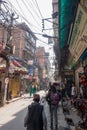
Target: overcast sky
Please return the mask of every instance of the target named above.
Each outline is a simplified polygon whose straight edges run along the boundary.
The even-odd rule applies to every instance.
[[[8,1],[12,4],[12,7],[20,17],[20,20],[21,22],[25,21],[29,26],[31,30],[37,34],[36,36],[37,36],[39,40],[37,42],[37,46],[44,46],[46,51],[49,51],[52,55],[52,47],[48,45],[47,46],[48,39],[46,38],[44,38],[40,35],[38,35],[38,33],[40,34],[45,33],[44,34],[52,35],[52,30],[49,29],[50,28],[52,27],[52,23],[47,21],[48,20],[44,20],[45,29],[47,29],[49,30],[44,30],[42,33],[42,19],[51,18],[52,16],[52,0],[5,0]],[[44,42],[41,42],[42,41]],[[47,43],[44,43],[45,42]]]
[[[53,17],[52,16],[52,1],[50,0],[5,0],[8,1],[13,5],[15,10],[21,17],[21,21],[26,21],[29,26],[32,30],[33,32],[38,33],[43,33],[41,32],[42,30],[42,19],[49,18]],[[51,27],[52,25],[49,21],[48,23],[45,19],[44,23],[45,21],[45,27],[46,29]],[[50,30],[46,31],[43,32],[47,33],[50,33]]]

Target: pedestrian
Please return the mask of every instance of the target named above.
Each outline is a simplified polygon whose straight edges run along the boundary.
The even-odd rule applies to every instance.
[[[71,92],[71,100],[72,110],[74,106],[74,102],[76,97],[76,88],[74,83],[72,83]]]
[[[76,84],[72,83],[71,92],[71,97],[73,101],[76,95],[76,90],[75,85]]]
[[[49,109],[51,113],[51,100],[50,96],[51,92],[51,86],[48,90],[48,93],[46,95],[46,100],[49,106]]]
[[[51,124],[51,129],[53,130],[53,127],[55,127],[55,130],[59,129],[58,128],[58,122],[57,111],[58,107],[59,99],[58,93],[55,86],[53,85],[52,84],[49,90],[47,96],[46,94],[46,99],[49,105],[50,110]]]
[[[30,87],[29,94],[30,92],[30,97],[33,97],[34,93],[35,95],[36,90],[35,86],[32,84]]]
[[[28,110],[24,120],[24,125],[26,128],[26,130],[47,130],[47,119],[45,114],[44,107],[39,103],[40,99],[40,95],[38,94],[34,94],[33,97],[33,103],[32,101],[31,105],[28,106]]]

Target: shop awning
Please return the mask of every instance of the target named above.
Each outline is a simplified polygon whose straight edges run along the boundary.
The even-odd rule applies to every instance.
[[[4,60],[4,59],[0,57],[0,72],[5,72],[6,64],[6,60]]]
[[[10,71],[15,71],[23,73],[28,73],[28,70],[26,66],[25,68],[24,60],[23,59],[12,56],[11,55],[9,59],[10,63]]]
[[[70,31],[71,31],[70,28],[71,30],[71,26],[74,22],[76,12],[77,8],[78,0],[59,0],[59,40],[60,48],[62,48],[67,44]]]
[[[14,64],[14,61],[10,61],[10,69],[11,71],[17,71],[18,72],[28,73],[28,71],[27,68],[25,68],[25,67],[18,63],[18,65],[16,65]],[[19,65],[19,66],[18,65]]]

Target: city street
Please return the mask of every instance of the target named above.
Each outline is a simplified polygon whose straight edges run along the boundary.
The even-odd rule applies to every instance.
[[[40,94],[40,102],[44,107],[47,119],[47,130],[54,130],[58,128],[58,130],[77,130],[79,127],[87,130],[87,67],[87,0],[43,0],[34,0],[36,1],[30,0],[31,1],[25,0],[0,0],[0,130],[27,130],[24,126],[24,122],[28,107],[33,101],[33,94],[36,93]],[[33,120],[35,128],[34,129],[42,123],[42,119],[37,115],[39,110],[36,106],[34,111],[29,109],[31,116],[32,120],[28,119],[25,124],[25,127],[27,123],[30,127],[31,120],[32,122]],[[35,123],[34,121],[36,116],[38,118]],[[41,119],[41,123],[38,123],[38,119]],[[55,93],[57,89],[58,95]],[[49,92],[47,96],[46,96],[47,91]],[[49,98],[47,101],[47,97]]]
[[[29,94],[25,94],[27,95],[21,96],[23,97],[18,99],[20,100],[17,100],[5,105],[5,106],[0,108],[0,130],[26,130],[26,128],[24,126],[24,118],[26,114],[27,110],[27,107],[30,103],[31,105],[32,100],[33,99],[29,97]],[[61,106],[61,102],[59,105],[58,112],[58,130],[63,130],[67,129],[71,130],[75,130],[75,126],[69,125],[68,126],[66,119],[65,121],[65,116],[63,112],[63,110]],[[47,118],[47,130],[51,130],[50,125],[50,117],[49,108],[47,102],[41,97],[44,97],[46,93],[43,91],[39,91],[38,93],[40,94],[42,101],[41,99],[41,104],[44,105],[45,111]],[[65,115],[67,116],[72,119],[73,119],[74,123],[74,124],[79,120],[76,115],[76,113],[72,111],[73,112],[69,115]]]
[[[31,103],[32,99],[26,98],[25,99],[23,98],[21,99],[16,101],[8,104],[3,107],[0,108],[0,130],[24,130],[25,129],[23,125],[24,120],[24,116],[25,116],[27,110],[27,106]]]
[[[17,100],[8,104],[7,104],[3,107],[0,108],[0,130],[22,130],[26,129],[24,127],[24,118],[26,114],[27,108],[27,107],[30,103],[31,105],[32,99],[31,97],[30,99],[28,94],[26,95],[19,100]],[[48,113],[47,117],[49,114],[49,112],[47,105],[44,104],[43,99],[42,102],[45,107],[47,107],[46,110],[47,115]],[[45,92],[44,91],[40,91],[39,94],[44,96]],[[49,125],[49,121],[48,122],[48,127]],[[49,118],[47,119],[49,120]]]

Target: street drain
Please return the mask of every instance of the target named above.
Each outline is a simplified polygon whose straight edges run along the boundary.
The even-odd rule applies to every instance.
[[[65,118],[68,124],[69,125],[74,126],[74,124],[71,118]]]

